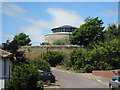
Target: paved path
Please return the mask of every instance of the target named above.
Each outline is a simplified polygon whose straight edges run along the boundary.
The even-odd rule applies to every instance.
[[[56,84],[61,86],[59,87],[62,88],[107,88],[109,87],[105,85],[100,83],[95,80],[90,79],[85,77],[84,76],[83,74],[79,74],[74,72],[63,70],[55,69],[57,68],[52,68],[51,70],[54,75],[56,76],[56,81],[57,79]]]

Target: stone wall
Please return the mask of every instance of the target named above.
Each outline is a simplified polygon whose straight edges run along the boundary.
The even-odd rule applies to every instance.
[[[38,51],[45,50],[75,50],[80,48],[83,49],[83,47],[76,45],[41,45],[37,46],[22,46],[19,50],[19,51],[30,52]]]
[[[56,41],[59,40],[63,42],[67,45],[69,45],[69,40],[71,33],[65,32],[67,33],[63,32],[65,33],[62,32],[61,33],[57,33],[49,34],[45,35],[45,42],[52,44]]]

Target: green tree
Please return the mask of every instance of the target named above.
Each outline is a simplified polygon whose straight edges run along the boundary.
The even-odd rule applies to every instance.
[[[7,40],[6,44],[5,42],[4,44],[2,48],[2,49],[12,53],[15,58],[13,58],[15,64],[19,64],[20,62],[25,63],[26,61],[26,60],[23,54],[24,52],[19,51],[17,50],[21,47],[20,46],[15,38],[14,40],[10,42]],[[15,59],[16,57],[16,61]]]
[[[14,40],[15,38],[16,40],[20,46],[30,46],[31,44],[30,43],[31,41],[28,34],[27,36],[25,33],[21,33],[19,34],[14,36]]]
[[[82,45],[87,46],[91,41],[95,41],[95,42],[99,41],[103,41],[104,39],[103,34],[103,30],[104,28],[102,20],[99,20],[98,17],[94,18],[92,18],[88,17],[88,18],[84,20],[86,22],[79,27],[81,28],[76,28],[78,29],[74,30],[70,38],[70,43],[73,44]]]
[[[113,24],[112,24],[110,25],[109,25],[107,29],[105,31],[104,36],[106,41],[108,41],[112,40],[116,38],[119,38],[120,34],[120,26],[119,24],[117,28],[117,25]]]
[[[61,63],[61,60],[62,62],[64,58],[64,54],[62,52],[56,51],[46,51],[48,52],[44,53],[44,59],[53,67],[54,67],[59,64]]]
[[[13,90],[22,90],[20,89],[28,90],[32,88],[34,89],[37,88],[37,83],[39,80],[39,73],[37,68],[38,67],[31,64],[22,64],[20,65],[16,65],[13,71],[12,75],[12,79],[7,83],[8,89]],[[40,90],[44,87],[41,87],[43,86],[39,87]]]
[[[35,59],[30,61],[30,63],[35,65],[35,67],[36,65],[38,69],[41,70],[48,72],[50,71],[50,64],[45,60],[41,59],[41,56],[40,56],[36,58]]]

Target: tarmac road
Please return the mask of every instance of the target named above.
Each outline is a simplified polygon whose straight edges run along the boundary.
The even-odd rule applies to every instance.
[[[57,79],[56,84],[56,85],[60,85],[60,88],[108,88],[108,86],[102,84],[94,80],[89,79],[77,74],[77,73],[64,70],[61,70],[53,68],[51,70],[54,75],[56,76],[56,81]]]

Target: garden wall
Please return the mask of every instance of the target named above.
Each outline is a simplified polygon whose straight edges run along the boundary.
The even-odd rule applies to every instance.
[[[109,71],[99,70],[96,70],[92,71],[92,74],[98,76],[104,77],[105,78],[110,79],[114,76],[116,75],[113,71]]]

